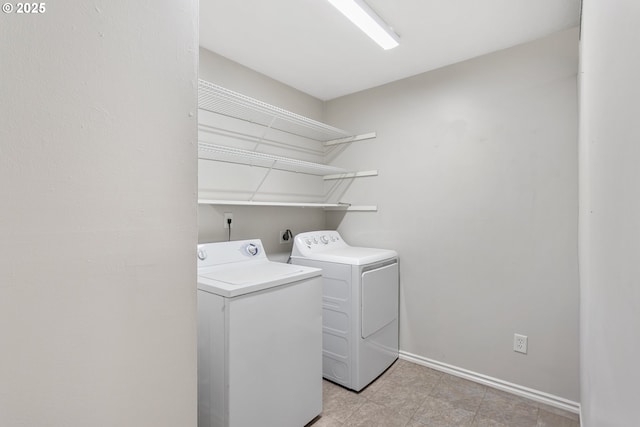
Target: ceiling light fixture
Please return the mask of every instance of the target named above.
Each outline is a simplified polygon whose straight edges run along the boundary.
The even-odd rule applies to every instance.
[[[399,45],[399,36],[362,0],[328,0],[329,2],[379,45],[385,50],[391,49]]]

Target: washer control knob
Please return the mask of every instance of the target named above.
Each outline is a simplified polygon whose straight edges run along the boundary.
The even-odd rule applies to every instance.
[[[252,243],[251,243],[247,245],[245,249],[247,253],[251,256],[255,256],[259,253],[259,249],[258,246]]]
[[[313,238],[313,243],[316,244],[318,243],[318,241],[316,237]]]
[[[307,245],[311,245],[311,241],[308,237],[307,239],[306,237],[305,242]]]
[[[324,244],[328,244],[329,240],[327,236],[326,235],[322,235],[320,238],[321,242]]]
[[[197,254],[198,259],[203,260],[205,260],[207,257],[207,253],[205,249],[201,248],[202,249],[198,249]]]

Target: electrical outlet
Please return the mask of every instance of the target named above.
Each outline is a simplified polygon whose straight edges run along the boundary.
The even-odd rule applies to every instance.
[[[528,338],[527,336],[522,335],[518,334],[514,334],[513,350],[520,353],[527,354]]]
[[[282,244],[291,243],[293,238],[292,234],[290,229],[285,230],[279,231],[279,243]]]
[[[224,229],[233,228],[233,213],[224,212]],[[231,223],[229,223],[229,220],[231,220]]]

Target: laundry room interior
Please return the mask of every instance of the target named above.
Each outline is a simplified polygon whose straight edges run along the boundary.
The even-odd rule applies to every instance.
[[[245,206],[199,204],[199,243],[228,240],[224,213],[233,213],[231,239],[261,238],[268,255],[290,254],[292,244],[280,244],[281,231],[289,229],[295,234],[314,230],[337,229],[348,243],[359,246],[395,249],[401,256],[401,348],[409,354],[455,366],[578,402],[578,313],[579,299],[577,257],[577,100],[578,30],[570,29],[542,39],[324,103],[204,49],[200,49],[200,78],[289,110],[316,112],[315,119],[362,134],[375,131],[376,138],[353,142],[326,152],[334,164],[349,171],[378,170],[378,176],[346,178],[347,190],[338,189],[340,200],[355,207],[377,205],[377,211],[326,210],[311,207]],[[199,159],[199,199],[249,200],[269,169]],[[253,199],[255,203],[318,202],[337,182],[295,172],[272,170]],[[512,351],[511,341],[514,333],[524,333],[532,341],[526,357]],[[200,113],[200,141],[221,140],[204,113]],[[296,157],[297,152],[261,141],[259,151]],[[229,141],[240,149],[257,142]],[[305,141],[310,145],[321,153],[322,145],[315,141]],[[264,130],[257,128],[252,136],[259,140]]]
[[[484,7],[474,2],[363,1],[397,34],[398,47],[382,50],[328,2],[191,0],[178,4],[56,4],[24,17],[4,6],[1,29],[3,127],[0,136],[0,193],[6,202],[0,222],[0,337],[0,426],[243,426],[232,421],[242,406],[210,409],[204,424],[201,387],[230,375],[228,370],[203,379],[199,270],[225,247],[240,259],[287,264],[282,275],[304,274],[304,281],[319,283],[320,268],[295,252],[296,240],[311,251],[340,241],[357,248],[391,251],[353,274],[361,278],[379,266],[397,265],[396,356],[368,380],[355,386],[320,371],[308,399],[324,399],[303,422],[310,426],[399,425],[403,426],[456,425],[627,427],[636,424],[639,337],[633,329],[640,321],[640,183],[637,115],[640,27],[640,6],[629,0],[553,0],[540,5],[493,0]],[[225,313],[235,296],[232,286],[210,305]],[[227,370],[235,353],[219,356],[215,341],[205,357],[220,357]],[[424,27],[436,27],[434,40],[413,39]],[[205,331],[228,345],[231,331]],[[291,311],[315,326],[315,311]],[[364,320],[362,303],[347,315]],[[499,400],[502,413],[482,411]],[[248,377],[249,387],[264,386],[261,379]],[[283,408],[297,405],[292,396]],[[415,384],[422,377],[430,389]]]

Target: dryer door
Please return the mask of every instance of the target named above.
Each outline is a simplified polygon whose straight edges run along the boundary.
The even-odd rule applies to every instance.
[[[398,317],[399,297],[399,283],[398,264],[396,259],[391,264],[387,263],[369,270],[365,269],[362,274],[361,279],[361,337],[365,339],[393,321]]]

